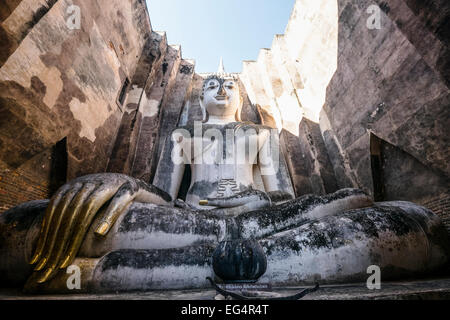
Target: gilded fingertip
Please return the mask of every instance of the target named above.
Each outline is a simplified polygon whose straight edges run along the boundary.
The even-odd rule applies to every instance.
[[[45,271],[46,272],[42,275],[43,276],[39,278],[37,282],[40,283],[44,283],[49,278],[53,271],[53,268],[50,268]]]
[[[64,269],[68,267],[71,261],[70,260],[70,256],[67,256],[61,264],[59,268],[62,269]]]
[[[96,229],[95,233],[101,236],[105,236],[107,232],[109,229],[109,224],[106,222],[104,222]]]
[[[45,265],[47,262],[47,258],[43,258],[35,268],[34,270],[36,271],[40,271]]]
[[[39,254],[35,254],[31,259],[29,262],[29,264],[35,264],[38,260],[40,256]]]

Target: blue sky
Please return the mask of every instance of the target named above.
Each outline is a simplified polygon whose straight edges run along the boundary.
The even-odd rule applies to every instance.
[[[256,60],[260,48],[270,48],[274,35],[284,32],[291,13],[295,0],[229,0],[225,1],[213,0],[146,0],[153,30],[158,31],[166,31],[169,44],[181,44],[183,58],[196,60],[196,72],[217,72],[220,56],[223,56],[226,72],[240,72],[242,68],[242,60]]]

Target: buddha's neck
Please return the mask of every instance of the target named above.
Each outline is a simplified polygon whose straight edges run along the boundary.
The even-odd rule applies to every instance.
[[[226,125],[226,124],[236,122],[235,116],[234,115],[228,116],[220,116],[220,117],[212,115],[209,115],[208,119],[207,124],[211,124]]]

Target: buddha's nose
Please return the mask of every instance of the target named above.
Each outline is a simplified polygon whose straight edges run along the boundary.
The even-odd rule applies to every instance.
[[[219,89],[217,93],[217,95],[225,96],[226,94],[226,92],[223,86],[224,85],[220,85]]]

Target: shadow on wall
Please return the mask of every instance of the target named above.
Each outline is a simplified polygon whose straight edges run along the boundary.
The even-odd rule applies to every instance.
[[[433,169],[423,164],[419,160],[397,147],[371,134],[371,155],[372,173],[374,184],[374,195],[376,201],[392,201],[397,200],[412,201],[430,208],[440,215],[450,232],[450,202],[446,196],[450,186],[450,179]]]

